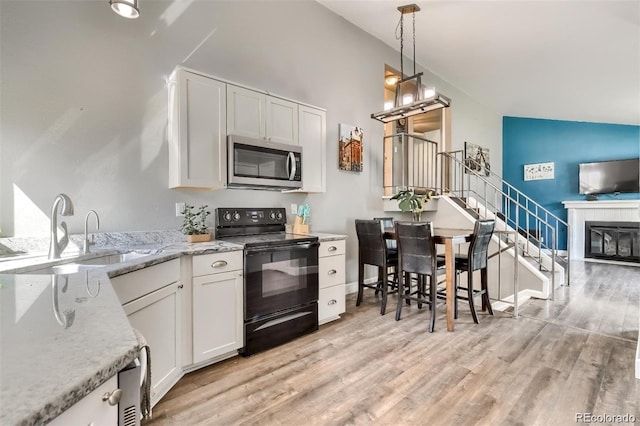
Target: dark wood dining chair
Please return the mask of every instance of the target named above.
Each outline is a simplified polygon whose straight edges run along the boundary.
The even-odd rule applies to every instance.
[[[429,305],[431,312],[429,327],[429,332],[433,332],[435,326],[437,299],[437,275],[445,274],[445,261],[438,259],[433,234],[433,227],[431,222],[396,222],[395,227],[396,238],[398,245],[398,302],[396,312],[396,321],[400,320],[403,305],[403,301],[417,301],[419,310],[424,302]],[[416,280],[412,279],[412,274],[416,274]],[[426,284],[427,278],[429,282],[428,292]],[[415,280],[416,290],[412,288]]]
[[[356,303],[356,307],[361,304],[365,288],[370,288],[382,293],[381,310],[381,315],[385,315],[388,295],[389,293],[389,282],[387,273],[379,273],[378,280],[376,283],[368,284],[364,282],[364,267],[366,264],[376,266],[383,271],[388,271],[389,267],[393,266],[397,268],[397,252],[388,251],[386,244],[380,222],[379,220],[366,220],[356,219],[355,223],[358,242],[358,293]]]
[[[456,291],[454,316],[457,318],[458,310],[458,299],[468,300],[473,319],[476,324],[479,322],[474,303],[474,297],[482,297],[482,311],[488,310],[489,314],[493,315],[493,312],[490,301],[488,287],[488,274],[487,270],[488,262],[488,251],[495,224],[495,220],[489,219],[487,220],[477,220],[475,226],[467,254],[460,254],[455,256],[456,283],[455,284]],[[481,284],[480,290],[474,289],[473,274],[475,270],[480,270]],[[459,286],[459,275],[462,271],[467,273],[467,287]],[[460,291],[466,292],[461,296]]]

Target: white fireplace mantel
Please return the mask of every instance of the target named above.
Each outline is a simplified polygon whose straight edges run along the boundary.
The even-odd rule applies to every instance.
[[[640,200],[600,200],[594,201],[574,200],[572,201],[563,201],[562,203],[568,211],[568,220],[571,230],[569,240],[570,255],[571,259],[584,259],[585,239],[585,221],[631,222],[636,222],[640,221]]]

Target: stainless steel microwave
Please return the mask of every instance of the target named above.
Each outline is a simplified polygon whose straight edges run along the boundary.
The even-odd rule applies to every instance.
[[[294,189],[302,187],[302,147],[295,145],[276,143],[264,140],[235,135],[228,135],[228,187],[236,188],[271,189]]]

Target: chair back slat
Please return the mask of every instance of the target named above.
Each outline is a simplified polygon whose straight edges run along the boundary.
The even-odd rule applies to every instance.
[[[393,228],[394,226],[394,218],[392,217],[375,217],[374,220],[379,220],[383,231],[388,228]],[[395,239],[387,239],[386,242],[387,249],[392,250],[396,250],[397,248],[397,243]]]
[[[433,227],[431,222],[396,222],[395,227],[396,238],[398,243],[399,263],[399,267],[400,271],[429,275],[435,274],[436,268],[436,255],[435,240],[433,236]]]
[[[382,230],[381,225],[379,220],[368,220],[356,219],[355,223],[358,242],[360,261],[366,264],[375,265],[383,267],[386,266],[386,247]]]
[[[475,225],[473,236],[471,240],[468,253],[469,265],[470,271],[487,268],[489,244],[494,230],[495,221],[490,219],[488,220],[478,220]]]

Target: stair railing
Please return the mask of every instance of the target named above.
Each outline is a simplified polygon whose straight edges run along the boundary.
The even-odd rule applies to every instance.
[[[559,254],[558,243],[561,229],[566,231],[566,237],[570,236],[570,228],[569,224],[504,180],[500,176],[489,170],[481,170],[474,161],[464,161],[463,151],[454,151],[437,153],[443,158],[440,162],[440,180],[437,191],[442,194],[449,193],[463,200],[468,207],[479,207],[469,206],[468,201],[472,194],[479,205],[483,205],[485,210],[484,216],[489,212],[503,219],[506,225],[516,230],[516,235],[523,234],[526,242],[522,249],[524,253],[535,259],[541,269],[544,267],[542,253],[544,249],[550,254],[551,260],[550,270],[552,281],[551,300],[555,295],[555,267],[557,258],[561,258]],[[565,282],[568,286],[570,282],[570,260],[569,244],[567,250],[565,273]],[[532,241],[537,250],[537,258],[531,255],[531,247]],[[531,233],[531,224],[535,225],[536,234]],[[521,223],[521,216],[524,216],[524,223]]]

